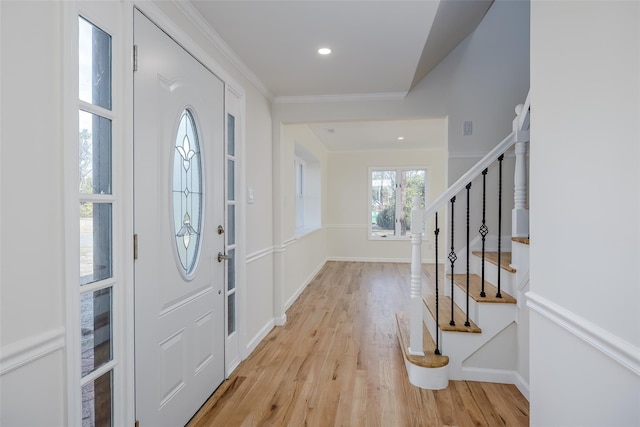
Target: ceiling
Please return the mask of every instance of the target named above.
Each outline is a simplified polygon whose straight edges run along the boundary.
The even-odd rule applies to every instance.
[[[259,89],[274,102],[289,102],[297,100],[356,99],[375,96],[379,99],[401,99],[466,37],[474,30],[494,0],[292,0],[284,1],[262,0],[190,0],[199,17],[210,25],[213,34],[233,53],[234,62],[242,70],[248,71]],[[326,132],[327,124],[314,124],[312,129],[330,150],[351,149],[366,149],[367,143],[378,148],[396,148],[398,132],[404,127],[403,137],[410,139],[414,130],[421,132],[432,123],[415,121],[359,122],[359,127],[346,123],[335,123],[328,126],[336,132]],[[325,56],[316,53],[319,47],[330,47],[333,53]],[[379,140],[379,136],[396,135],[384,145]],[[385,123],[392,128],[382,132]]]

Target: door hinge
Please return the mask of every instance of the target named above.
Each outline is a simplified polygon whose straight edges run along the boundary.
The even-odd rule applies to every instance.
[[[139,427],[139,421],[137,420],[136,419],[134,427]]]
[[[134,260],[137,260],[138,258],[138,235],[136,234],[134,234],[133,239],[133,256]]]
[[[138,70],[138,47],[137,45],[133,45],[133,70],[134,72]]]

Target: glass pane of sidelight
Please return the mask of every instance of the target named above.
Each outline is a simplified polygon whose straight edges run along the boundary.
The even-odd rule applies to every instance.
[[[111,317],[112,301],[112,288],[110,287],[93,292],[89,292],[81,294],[81,353],[82,367],[81,372],[83,376],[93,371],[108,362],[112,359],[112,321]]]
[[[235,249],[230,249],[227,254],[229,258],[227,262],[227,290],[230,291],[235,289]]]
[[[112,406],[113,386],[112,371],[109,371],[96,379],[86,384],[82,387],[82,427],[108,427],[112,426]]]
[[[231,201],[235,200],[235,160],[227,160],[227,199]]]
[[[84,285],[112,277],[112,208],[111,203],[98,203],[80,202],[80,284]]]
[[[81,17],[79,17],[79,96],[80,100],[111,110],[111,36]]]
[[[184,110],[177,130],[175,142],[173,168],[173,212],[175,239],[176,248],[180,262],[180,271],[186,276],[190,275],[194,270],[199,250],[200,242],[202,202],[202,179],[200,149],[198,134],[192,114],[189,110]]]
[[[228,295],[228,328],[227,335],[231,335],[236,330],[235,317],[235,293],[231,293],[233,294]]]
[[[228,133],[227,150],[227,154],[231,156],[235,156],[235,117],[229,114],[228,115]]]
[[[228,224],[228,228],[227,232],[228,234],[228,238],[227,245],[231,245],[235,244],[236,231],[235,228],[235,205],[228,205],[228,219],[227,217]]]
[[[371,198],[371,212],[372,236],[383,237],[391,236],[395,235],[395,231],[396,193],[396,170],[381,170],[379,171],[372,171],[371,178],[371,187],[372,191]]]
[[[111,120],[81,110],[79,113],[79,156],[80,192],[87,194],[111,194],[112,146],[112,135]]]

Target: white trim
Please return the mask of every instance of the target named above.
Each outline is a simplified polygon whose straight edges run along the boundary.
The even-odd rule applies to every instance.
[[[529,400],[529,385],[521,375],[517,371],[513,370],[470,367],[465,367],[463,366],[461,370],[461,379],[468,381],[474,381],[507,384],[514,384],[527,400]]]
[[[287,240],[280,246],[274,246],[274,253],[281,253],[285,252],[287,247],[293,244],[297,241],[297,240],[296,236]]]
[[[519,372],[515,371],[514,374],[515,380],[514,384],[522,394],[529,402],[530,399],[530,389],[529,384],[525,379]]]
[[[271,319],[248,343],[246,347],[247,353],[248,354],[252,353],[255,349],[260,343],[276,325],[275,319]]]
[[[632,344],[614,335],[610,332],[582,317],[551,301],[542,296],[530,291],[525,294],[528,300],[527,305],[534,311],[565,329],[630,370],[636,375],[640,375],[640,349]]]
[[[399,101],[404,100],[408,92],[391,92],[387,93],[374,93],[352,94],[321,95],[299,96],[278,96],[273,99],[274,104],[310,103],[352,102],[381,101]]]
[[[63,350],[65,346],[65,338],[66,332],[64,328],[60,327],[37,335],[29,337],[17,342],[2,347],[0,358],[0,376],[4,375],[14,370],[22,367],[46,356],[58,350]]]
[[[327,228],[368,228],[368,224],[331,224],[324,226]]]
[[[244,62],[230,47],[224,40],[206,20],[202,16],[190,2],[180,1],[173,0],[174,5],[185,14],[185,15],[197,29],[201,31],[215,48],[216,48],[223,54],[225,58],[229,60],[234,67],[267,98],[273,102],[274,96],[264,84],[251,70]],[[227,81],[224,77],[222,80]]]
[[[275,247],[271,246],[247,255],[246,258],[246,264],[248,264],[258,260],[259,259],[272,254],[274,253],[274,248]]]
[[[326,259],[321,262],[317,268],[312,271],[301,285],[287,301],[285,302],[284,309],[286,311],[292,306],[301,294],[325,265],[327,261]]]

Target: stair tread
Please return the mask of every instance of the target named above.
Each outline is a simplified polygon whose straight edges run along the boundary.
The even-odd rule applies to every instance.
[[[512,252],[501,252],[500,263],[501,268],[512,273],[516,273],[516,269],[510,266],[512,259]],[[485,260],[495,265],[498,265],[498,253],[486,251],[485,254]],[[473,251],[472,254],[479,257],[482,257],[482,251]]]
[[[469,274],[469,290],[471,298],[478,302],[489,303],[501,303],[514,304],[518,301],[514,297],[502,290],[501,291],[502,298],[496,298],[497,291],[497,287],[485,280],[485,297],[481,297],[480,294],[482,287],[482,277],[475,274]],[[463,290],[466,291],[466,274],[454,274],[454,283]],[[447,273],[447,278],[450,279],[451,275]]]
[[[523,237],[512,237],[512,241],[520,243],[527,245],[530,245],[530,240],[527,236],[527,238]]]
[[[423,350],[425,354],[424,356],[418,356],[409,354],[408,350],[409,346],[409,326],[410,322],[408,316],[399,312],[396,316],[398,331],[402,350],[407,360],[413,364],[421,367],[430,368],[440,368],[448,365],[449,357],[442,355],[438,355],[434,353],[435,347],[435,343],[423,323]]]
[[[455,325],[450,325],[451,315],[450,311],[451,305],[451,297],[441,295],[439,298],[439,327],[442,331],[472,333],[481,333],[481,328],[477,326],[474,322],[470,320],[470,326],[465,326],[466,316],[464,312],[456,305],[454,303],[454,319]],[[426,296],[422,299],[435,320],[435,295],[430,294]]]

